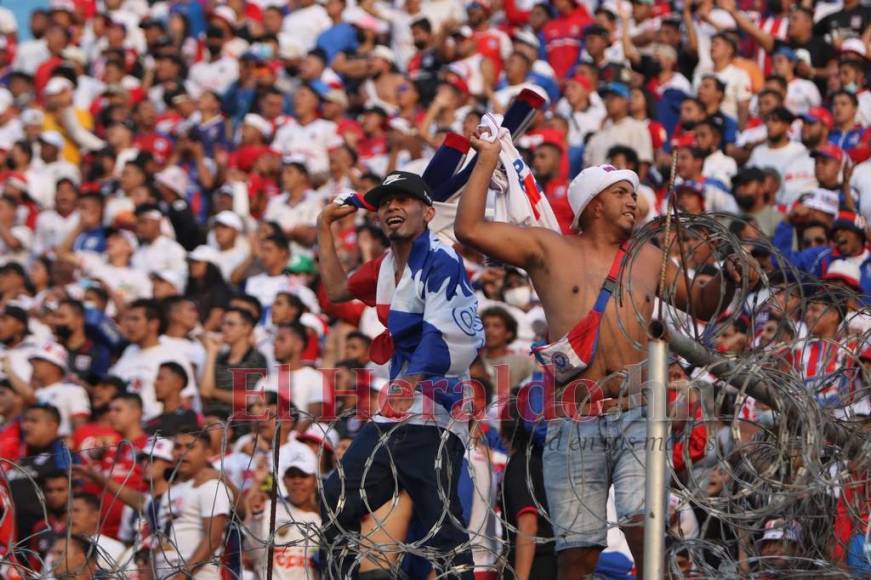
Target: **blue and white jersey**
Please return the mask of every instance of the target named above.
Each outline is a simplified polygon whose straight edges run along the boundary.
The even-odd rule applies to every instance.
[[[371,355],[374,362],[390,362],[390,379],[416,375],[431,381],[435,389],[418,388],[407,422],[414,424],[435,424],[453,430],[465,430],[466,425],[451,424],[449,409],[458,406],[464,395],[457,383],[468,378],[468,369],[484,342],[483,327],[477,313],[477,300],[469,282],[462,260],[452,248],[445,245],[428,229],[414,241],[407,263],[397,284],[394,257],[391,251],[364,265],[350,277],[348,288],[353,295],[376,308],[379,319],[387,330],[373,341]],[[394,420],[379,415],[374,420],[388,422]]]

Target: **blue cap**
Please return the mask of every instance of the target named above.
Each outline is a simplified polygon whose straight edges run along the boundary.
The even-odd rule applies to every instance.
[[[609,93],[617,95],[627,99],[630,98],[630,89],[625,83],[617,82],[611,82],[601,85],[598,91],[600,95],[604,96]]]
[[[798,56],[796,52],[791,48],[787,46],[782,46],[776,50],[774,54],[779,55],[786,57],[790,61],[794,62],[798,60]]]

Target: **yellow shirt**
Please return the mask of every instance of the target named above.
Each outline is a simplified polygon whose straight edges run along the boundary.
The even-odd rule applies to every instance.
[[[64,139],[64,147],[61,156],[64,160],[69,162],[75,165],[79,165],[81,161],[81,154],[79,146],[72,140],[54,114],[46,112],[43,125],[43,131],[56,131],[62,135]],[[85,129],[89,131],[93,131],[93,119],[91,114],[87,110],[75,108],[74,110],[79,124]]]

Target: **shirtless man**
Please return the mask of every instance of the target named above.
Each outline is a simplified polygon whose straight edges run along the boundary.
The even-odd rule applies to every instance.
[[[662,251],[651,245],[644,246],[623,277],[622,289],[614,282],[602,285],[608,276],[616,281],[624,249],[636,224],[638,176],[632,171],[605,166],[587,168],[571,183],[568,196],[575,218],[572,235],[562,235],[546,229],[484,221],[487,187],[501,151],[499,144],[473,137],[472,145],[480,155],[462,196],[454,226],[458,241],[504,263],[527,270],[544,309],[552,343],[540,351],[556,376],[558,391],[578,405],[575,412],[568,406],[560,417],[549,422],[544,457],[547,499],[554,528],[560,580],[585,577],[593,572],[600,552],[606,545],[606,505],[610,484],[614,485],[618,518],[634,556],[639,578],[643,577],[643,527],[645,484],[646,407],[641,396],[642,373],[627,373],[631,369],[639,369],[646,356],[647,324],[653,314],[654,299],[658,296]],[[729,276],[718,275],[703,286],[693,282],[688,289],[682,273],[669,260],[666,281],[671,304],[685,311],[691,303],[693,316],[708,320],[722,304],[729,304],[738,274],[729,266]],[[593,307],[598,301],[601,323]],[[598,357],[594,340],[598,331]]]

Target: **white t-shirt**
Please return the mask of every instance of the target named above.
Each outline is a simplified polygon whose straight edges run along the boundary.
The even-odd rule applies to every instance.
[[[0,146],[7,150],[11,149],[12,145],[16,142],[24,138],[23,124],[19,118],[13,118],[0,127]]]
[[[36,389],[34,394],[38,402],[55,406],[60,413],[61,421],[58,434],[64,437],[72,434],[71,418],[78,416],[88,416],[90,412],[90,403],[87,393],[81,386],[70,383],[59,382],[52,385]]]
[[[16,262],[24,264],[28,261],[33,243],[33,233],[29,228],[23,225],[17,225],[12,227],[10,231],[13,237],[21,243],[21,249],[17,251],[12,251],[1,238],[0,240],[0,265],[12,262]]]
[[[70,233],[75,229],[78,224],[78,212],[73,212],[65,217],[52,210],[43,210],[38,216],[36,221],[33,248],[34,255],[41,255],[52,251],[67,238]]]
[[[294,371],[290,371],[282,365],[278,365],[270,370],[269,375],[260,379],[256,385],[256,389],[280,393],[280,389],[289,389],[293,404],[305,414],[310,404],[324,402],[326,385],[323,373],[310,367],[305,366]]]
[[[284,193],[269,200],[263,217],[264,221],[275,221],[286,231],[294,227],[302,225],[307,226],[315,226],[322,207],[318,194],[310,189],[301,200],[292,205],[288,202],[290,194]],[[291,252],[312,256],[312,250],[294,242],[291,245]]]
[[[205,91],[214,91],[221,95],[229,88],[232,83],[238,79],[239,74],[238,59],[225,56],[213,62],[205,60],[199,62],[191,66],[189,73],[189,79],[194,83],[201,93]]]
[[[818,187],[818,183],[815,174],[815,161],[806,151],[804,154],[797,157],[787,166],[783,175],[783,185],[777,197],[778,203],[790,205],[795,201],[803,194],[811,191]]]
[[[160,236],[153,242],[149,244],[141,244],[133,256],[131,262],[132,267],[147,274],[154,271],[176,271],[187,277],[187,252],[179,243],[165,236]]]
[[[807,150],[803,144],[796,142],[788,141],[786,146],[774,149],[766,143],[761,144],[754,148],[746,164],[749,167],[757,167],[761,168],[770,167],[776,169],[783,177],[788,166],[797,159],[807,154]]]
[[[722,182],[727,186],[731,186],[731,180],[737,172],[737,164],[734,158],[727,156],[721,150],[717,150],[706,157],[702,171],[704,177],[718,180]]]
[[[306,125],[299,124],[296,120],[291,119],[277,131],[272,146],[284,156],[300,157],[304,159],[310,172],[314,174],[327,172],[329,168],[329,150],[341,144],[342,140],[338,134],[335,123],[322,119],[317,119]]]
[[[701,73],[697,70],[696,78],[694,80],[694,87],[697,91],[704,74],[714,74],[719,80],[725,84],[725,90],[724,99],[721,105],[721,112],[735,119],[738,118],[738,103],[749,101],[751,97],[751,80],[747,72],[733,64],[729,64],[720,71],[715,71],[711,70]]]
[[[167,571],[175,569],[191,557],[199,544],[205,537],[206,531],[203,527],[202,519],[224,515],[229,516],[231,512],[232,494],[228,487],[220,480],[214,479],[203,483],[197,488],[192,480],[174,484],[161,498],[158,509],[158,520],[160,524],[162,550],[155,555],[155,562],[158,572],[158,577],[165,577]],[[218,557],[222,548],[218,548],[213,556]]]
[[[288,292],[295,295],[314,313],[320,313],[320,308],[316,296],[311,289],[292,280],[290,276],[282,274],[271,276],[266,273],[262,273],[248,279],[245,285],[245,293],[257,298],[263,308],[265,319],[269,319],[268,315],[272,304],[279,292]]]
[[[131,344],[125,349],[121,357],[110,370],[110,373],[118,376],[128,382],[128,391],[139,394],[143,401],[143,419],[148,420],[162,413],[162,404],[156,400],[154,383],[161,363],[171,361],[180,364],[185,370],[188,376],[188,385],[182,391],[182,397],[197,397],[196,383],[190,362],[183,351],[182,351],[162,341],[158,344],[143,350],[137,345]]]
[[[100,534],[91,539],[97,546],[97,565],[100,570],[111,572],[115,571],[119,572],[127,568],[123,565],[122,558],[127,548],[124,544],[115,539],[105,535]]]
[[[651,137],[646,123],[627,116],[616,123],[609,120],[605,122],[602,129],[594,134],[588,143],[584,153],[584,159],[586,166],[604,164],[607,159],[607,154],[611,147],[618,145],[623,145],[635,149],[641,162],[653,162],[653,149]]]
[[[865,161],[854,168],[851,179],[851,185],[858,195],[859,199],[859,208],[860,212],[867,220],[871,221],[871,161]]]
[[[282,26],[282,32],[291,35],[296,43],[306,51],[313,49],[320,34],[332,26],[332,22],[325,9],[321,4],[315,3],[310,6],[294,10],[283,19]]]
[[[104,283],[113,291],[118,293],[124,297],[125,303],[141,298],[149,298],[152,294],[152,283],[146,272],[128,267],[119,267],[113,266],[106,262],[102,255],[94,252],[82,251],[77,254],[79,258],[79,265],[84,275]]]
[[[280,499],[276,508],[276,542],[273,558],[273,579],[278,580],[316,580],[320,577],[318,571],[311,567],[311,558],[318,552],[321,521],[319,514],[302,510],[294,506],[288,500]],[[245,548],[247,552],[255,555],[255,574],[259,580],[265,580],[267,568],[267,548],[270,535],[269,528],[271,509],[271,501],[267,500],[262,511],[251,515],[246,522],[246,533]]]
[[[864,90],[856,94],[859,104],[857,118],[859,123],[866,127],[871,125],[871,91],[867,90]]]
[[[160,343],[182,354],[186,360],[188,360],[195,369],[199,380],[202,376],[203,370],[205,366],[206,354],[205,349],[200,341],[184,338],[172,337],[164,335],[159,336]]]
[[[583,147],[587,135],[598,131],[606,115],[605,106],[600,96],[596,93],[590,93],[587,110],[575,111],[567,99],[563,98],[557,104],[556,112],[567,119],[569,128],[567,140],[569,145],[573,147]]]

